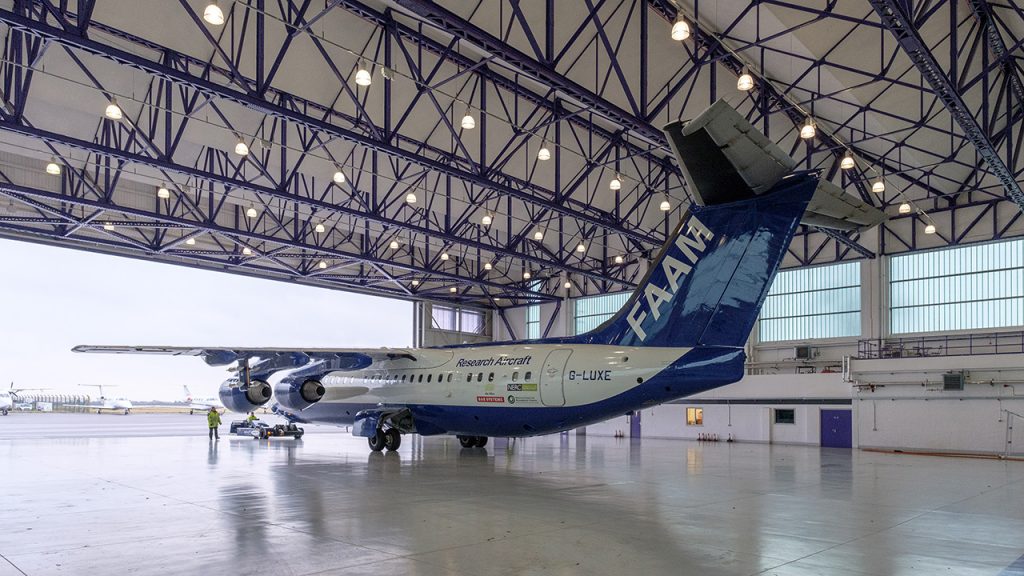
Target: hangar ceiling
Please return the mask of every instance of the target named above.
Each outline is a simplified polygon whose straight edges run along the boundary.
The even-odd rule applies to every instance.
[[[819,169],[843,189],[887,210],[893,220],[863,237],[805,227],[794,241],[786,265],[808,265],[1024,234],[1020,180],[1024,93],[1020,67],[1024,11],[1010,3],[959,1],[674,2],[667,0],[504,1],[344,0],[221,1],[222,25],[203,20],[208,0],[0,1],[0,32],[5,40],[0,75],[0,236],[355,291],[499,307],[629,289],[689,203],[689,195],[659,129],[669,121],[691,117],[720,97],[727,100],[809,169]],[[687,40],[673,40],[669,31],[680,17],[691,30]],[[744,67],[754,77],[751,91],[736,88]],[[813,139],[798,134],[809,119],[817,129]],[[853,169],[840,168],[848,152],[856,160]],[[104,116],[113,102],[122,118]],[[370,84],[355,81],[364,69]]]

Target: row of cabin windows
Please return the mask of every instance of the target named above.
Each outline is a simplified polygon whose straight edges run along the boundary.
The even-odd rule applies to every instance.
[[[425,382],[429,383],[433,381],[433,374],[402,374],[400,379],[397,375],[392,376],[380,374],[369,377],[369,380],[374,381],[392,380],[396,382],[413,382],[420,383]],[[524,382],[532,379],[532,371],[526,371],[523,377]],[[484,377],[484,372],[479,372],[475,374],[476,378],[476,382],[482,382]],[[445,381],[445,373],[438,373],[436,382],[440,383]],[[518,381],[519,371],[513,371],[511,380],[514,382]],[[496,374],[492,372],[487,375],[487,382],[493,382]],[[472,382],[474,379],[474,373],[467,373],[467,382]],[[453,373],[448,372],[446,379],[449,383],[453,381]]]

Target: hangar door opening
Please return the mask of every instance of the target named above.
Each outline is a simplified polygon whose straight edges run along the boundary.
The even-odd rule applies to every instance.
[[[820,447],[852,448],[852,410],[832,410],[822,409],[820,412]]]
[[[563,384],[564,370],[572,351],[568,349],[560,349],[549,352],[540,375],[540,396],[543,404],[549,406],[565,406],[565,400]]]

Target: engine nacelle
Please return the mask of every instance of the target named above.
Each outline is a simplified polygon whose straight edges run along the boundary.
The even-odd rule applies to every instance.
[[[281,380],[275,387],[274,391],[278,403],[284,408],[295,411],[303,410],[319,401],[324,397],[326,390],[321,381],[322,377],[329,371],[324,362],[315,362],[310,365],[292,373]]]
[[[247,386],[241,384],[238,378],[231,378],[223,383],[219,390],[219,396],[226,409],[242,413],[250,412],[268,403],[272,397],[272,388],[266,381],[255,379],[251,380]]]

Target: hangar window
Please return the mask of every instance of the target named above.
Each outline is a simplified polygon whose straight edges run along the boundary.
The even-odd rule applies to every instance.
[[[688,407],[686,410],[686,422],[687,426],[703,426],[703,408],[699,407]]]
[[[575,334],[581,334],[597,327],[603,322],[610,318],[624,306],[630,295],[627,291],[618,293],[576,299],[574,304]]]
[[[795,409],[774,409],[774,422],[777,424],[795,424]]]
[[[850,262],[826,266],[789,270],[778,273],[769,290],[759,318],[759,338],[762,342],[852,337],[861,335],[861,299],[860,262]]]
[[[526,308],[526,339],[538,339],[541,337],[540,314],[540,304],[531,305]],[[535,280],[530,285],[530,289],[536,292],[540,292],[544,285],[543,281]]]
[[[435,305],[431,309],[432,324],[434,329],[474,334],[480,334],[484,332],[485,322],[485,317],[483,312],[467,309]]]
[[[890,331],[894,334],[1012,327],[1024,325],[1024,240],[999,242],[895,256],[890,259]]]

